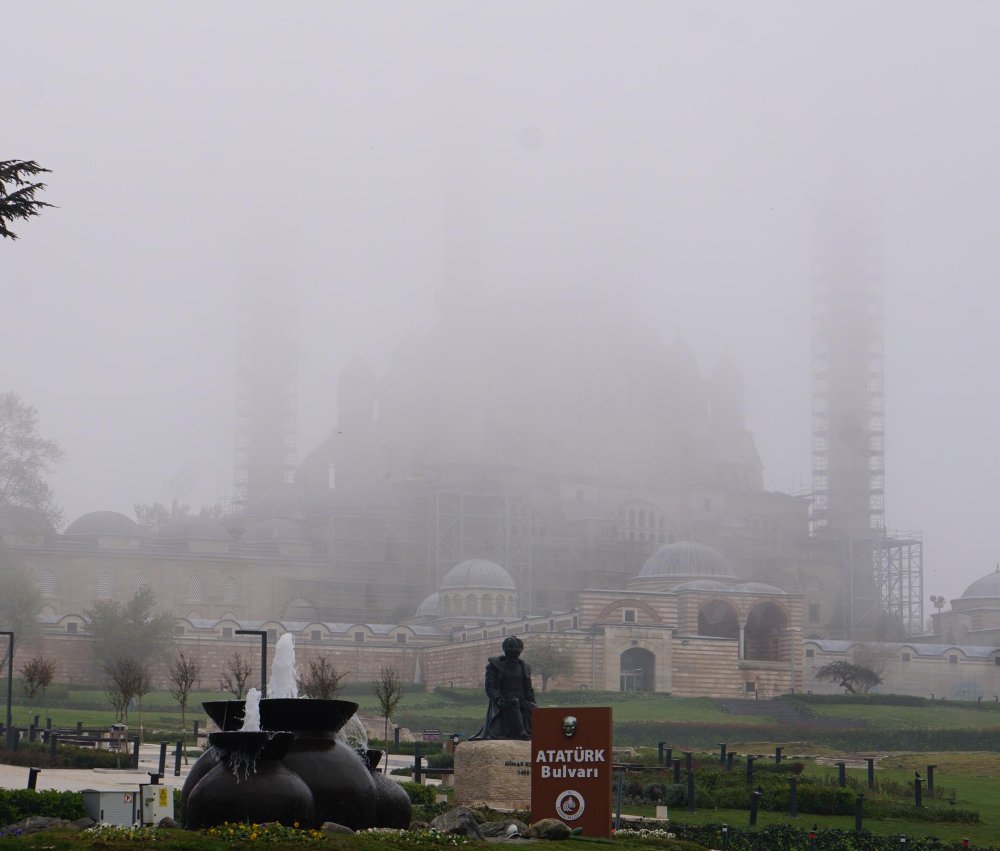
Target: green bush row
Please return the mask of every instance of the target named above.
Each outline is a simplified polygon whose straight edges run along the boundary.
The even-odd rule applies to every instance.
[[[100,768],[116,768],[128,765],[130,757],[125,755],[120,756],[113,752],[69,745],[58,745],[54,762],[53,763],[49,746],[36,743],[19,745],[17,751],[0,750],[0,763],[28,767],[36,766],[41,767],[85,769]]]
[[[75,792],[38,791],[25,789],[11,790],[0,789],[0,826],[5,826],[22,820],[30,816],[44,816],[72,820],[84,817],[86,814],[81,793]]]

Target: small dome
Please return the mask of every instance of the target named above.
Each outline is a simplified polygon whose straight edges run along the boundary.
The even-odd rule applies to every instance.
[[[1000,598],[1000,564],[996,570],[988,574],[973,582],[962,594],[962,598]]]
[[[231,541],[233,536],[216,520],[206,517],[188,515],[174,518],[156,532],[156,537],[161,540],[196,540],[219,541]]]
[[[138,525],[127,516],[115,511],[95,511],[83,515],[71,523],[64,533],[64,537],[101,536],[137,537],[142,534]]]
[[[0,532],[40,534],[47,537],[56,535],[55,530],[50,521],[38,510],[13,504],[0,506]]]
[[[638,578],[667,577],[717,577],[736,578],[735,574],[725,558],[715,548],[695,542],[682,541],[663,546],[654,552],[644,564]]]
[[[308,539],[300,526],[292,521],[279,518],[274,518],[261,521],[248,527],[240,539],[242,543],[253,544],[272,543],[276,544],[297,543],[308,543]]]
[[[438,592],[434,592],[424,599],[418,607],[415,613],[415,617],[437,617],[440,613],[440,602]]]
[[[440,585],[440,589],[470,588],[487,588],[492,589],[515,590],[515,585],[509,573],[501,566],[491,561],[484,559],[472,559],[461,562],[451,569],[443,578]]]

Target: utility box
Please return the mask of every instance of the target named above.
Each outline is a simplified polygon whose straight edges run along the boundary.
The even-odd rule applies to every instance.
[[[141,810],[141,825],[156,825],[164,818],[174,819],[174,791],[173,787],[161,784],[140,784]]]
[[[99,824],[108,824],[126,826],[132,826],[136,823],[137,802],[138,792],[116,790],[110,791],[86,789],[81,792],[87,815]]]

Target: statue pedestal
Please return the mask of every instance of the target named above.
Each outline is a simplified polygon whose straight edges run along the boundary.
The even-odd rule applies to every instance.
[[[482,741],[465,741],[458,744],[455,751],[454,760],[455,804],[473,806],[485,804],[497,809],[531,809],[531,741],[509,740],[486,740]]]

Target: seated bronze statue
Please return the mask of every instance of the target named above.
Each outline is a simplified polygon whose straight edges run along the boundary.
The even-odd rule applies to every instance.
[[[502,643],[503,655],[489,658],[485,672],[485,690],[489,700],[485,721],[481,729],[470,739],[475,740],[498,739],[518,739],[527,740],[531,738],[531,710],[537,706],[531,679],[530,666],[519,658],[524,647],[523,641],[515,636],[508,636]]]

